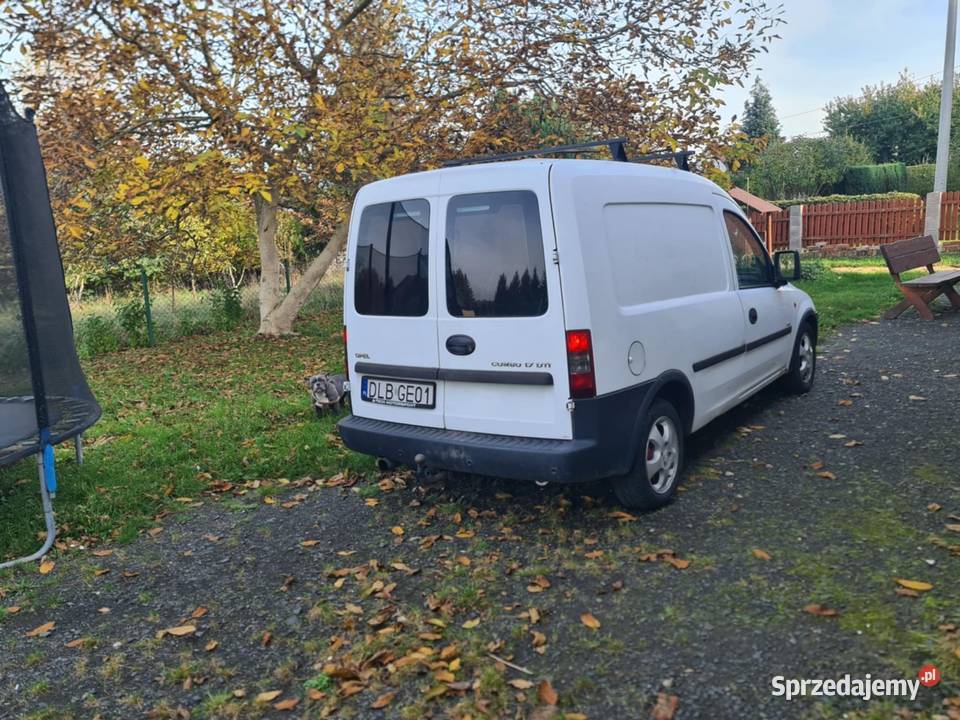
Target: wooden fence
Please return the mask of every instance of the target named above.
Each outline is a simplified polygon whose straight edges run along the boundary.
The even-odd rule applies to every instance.
[[[944,192],[941,197],[941,208],[939,238],[941,242],[955,242],[960,240],[960,192]]]
[[[771,213],[767,214],[751,210],[748,216],[749,220],[759,234],[766,245],[774,250],[783,250],[789,248],[789,209],[784,209],[777,213]],[[772,246],[768,241],[767,234],[769,228],[772,238]]]
[[[808,247],[820,244],[858,246],[875,246],[922,234],[924,222],[924,201],[918,198],[877,201],[867,201],[803,206],[803,246]]]

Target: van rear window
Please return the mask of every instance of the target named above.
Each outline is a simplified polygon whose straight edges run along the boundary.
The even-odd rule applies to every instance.
[[[446,290],[448,312],[455,317],[508,317],[539,316],[546,312],[548,305],[544,252],[537,195],[530,191],[509,191],[455,196],[449,200],[446,224]]]
[[[354,300],[356,312],[363,315],[404,316],[422,316],[427,313],[429,297],[428,288],[429,205],[426,200],[416,199],[366,206],[361,216],[357,244],[354,280]]]

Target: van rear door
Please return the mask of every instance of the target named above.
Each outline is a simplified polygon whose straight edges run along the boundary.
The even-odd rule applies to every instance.
[[[429,250],[437,245],[432,235],[431,209],[435,201],[428,196],[437,188],[393,184],[389,181],[364,188],[358,196],[352,221],[349,264],[345,279],[344,310],[353,413],[358,416],[400,423],[443,428],[443,382],[438,380],[437,295],[431,291],[437,260]]]
[[[444,422],[447,429],[542,438],[572,438],[571,416],[565,405],[569,396],[564,325],[558,265],[553,261],[555,247],[546,172],[541,164],[536,172],[511,174],[511,180],[529,179],[529,189],[470,191],[485,184],[476,175],[503,183],[503,173],[472,173],[466,178],[443,179],[443,232],[438,277],[438,313],[439,377],[444,383]]]

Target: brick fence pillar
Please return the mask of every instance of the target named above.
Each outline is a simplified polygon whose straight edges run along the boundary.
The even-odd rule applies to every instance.
[[[789,207],[789,249],[792,250],[802,251],[803,247],[802,237],[803,233],[803,205],[795,205]]]
[[[932,236],[935,241],[940,245],[940,235],[941,201],[942,193],[938,192],[931,192],[926,195],[923,234]]]

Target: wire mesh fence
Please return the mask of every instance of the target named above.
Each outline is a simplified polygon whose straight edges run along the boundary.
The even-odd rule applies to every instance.
[[[86,358],[130,347],[152,347],[175,339],[199,334],[245,327],[255,330],[258,318],[258,279],[252,276],[237,286],[224,282],[209,282],[206,287],[186,288],[158,282],[144,273],[139,282],[131,285],[122,292],[103,293],[71,302],[75,341],[80,357]],[[342,306],[343,264],[339,263],[330,268],[301,311],[302,317],[328,312],[339,312]],[[284,267],[284,287],[288,290],[299,281],[305,266]]]

